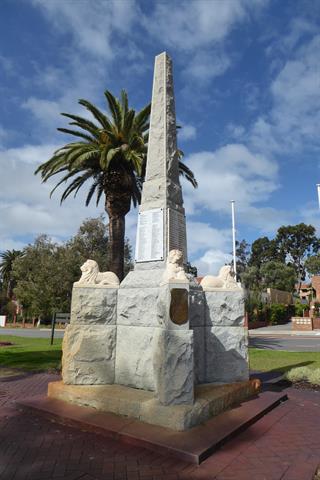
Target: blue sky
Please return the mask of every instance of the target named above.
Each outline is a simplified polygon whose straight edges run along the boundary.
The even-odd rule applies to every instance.
[[[68,139],[55,129],[67,124],[59,112],[84,113],[77,103],[78,98],[85,98],[104,108],[103,90],[108,89],[117,95],[123,87],[128,91],[131,105],[138,109],[150,101],[154,56],[166,49],[173,59],[178,124],[184,126],[179,133],[179,145],[185,153],[185,160],[197,176],[199,188],[195,191],[182,181],[187,215],[189,257],[199,268],[199,273],[213,272],[226,261],[231,250],[231,230],[230,199],[236,200],[237,237],[251,242],[262,235],[273,236],[280,224],[312,223],[320,231],[319,213],[315,184],[320,183],[319,160],[320,138],[320,3],[315,1],[221,0],[156,1],[138,0],[2,0],[0,23],[0,89],[1,93],[0,140],[0,250],[21,247],[40,233],[49,233],[54,239],[62,240],[74,234],[84,218],[97,215],[103,211],[103,205],[84,207],[84,195],[69,199],[60,207],[58,194],[49,200],[50,184],[43,185],[33,172],[38,164],[48,159],[54,150]],[[127,234],[134,245],[137,210],[132,210],[127,219]]]

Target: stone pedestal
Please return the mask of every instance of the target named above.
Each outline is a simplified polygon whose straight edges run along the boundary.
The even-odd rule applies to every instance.
[[[80,385],[93,385],[114,383],[115,373],[116,322],[117,288],[96,285],[78,286],[73,287],[71,311],[71,320],[65,331],[63,342],[62,375],[64,383]]]
[[[204,324],[201,326],[194,326],[195,337],[199,340],[198,350],[199,364],[201,364],[202,372],[198,372],[198,377],[199,383],[224,382],[230,382],[247,380],[249,376],[248,351],[248,332],[244,325],[244,293],[242,289],[236,290],[224,290],[218,289],[215,291],[204,291]],[[200,351],[204,351],[204,356],[201,356]]]

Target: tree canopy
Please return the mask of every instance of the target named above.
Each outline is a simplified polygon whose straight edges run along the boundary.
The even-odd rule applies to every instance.
[[[12,266],[12,277],[15,282],[14,294],[22,309],[24,317],[30,318],[34,317],[49,318],[55,312],[70,312],[71,295],[73,283],[79,279],[81,274],[80,266],[89,258],[97,261],[101,271],[109,270],[108,245],[107,229],[102,217],[84,220],[76,235],[64,243],[58,244],[46,235],[39,235],[35,241],[24,248],[21,255],[14,260]],[[125,263],[127,272],[131,266],[131,247],[126,239],[125,244]],[[8,313],[8,309],[2,299],[2,308],[4,313]]]

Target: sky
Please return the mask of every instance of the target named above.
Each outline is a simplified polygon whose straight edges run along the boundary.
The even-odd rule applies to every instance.
[[[33,172],[39,164],[49,159],[53,151],[70,140],[56,128],[68,126],[61,112],[85,115],[84,109],[76,102],[83,97],[105,111],[106,105],[103,93],[107,88],[118,96],[122,88],[127,90],[131,106],[138,110],[151,101],[154,56],[166,50],[173,59],[177,122],[182,126],[178,135],[178,144],[185,154],[184,160],[194,172],[199,184],[196,191],[182,179],[187,225],[189,261],[198,267],[199,274],[213,273],[231,258],[232,244],[230,200],[235,200],[237,238],[252,243],[256,238],[266,235],[272,238],[279,226],[303,222],[314,225],[320,234],[319,212],[316,185],[320,180],[320,27],[320,2],[312,0],[172,0],[168,1],[142,0],[1,0],[0,26],[0,250],[22,248],[42,232],[61,242],[74,234],[85,218],[96,217],[103,212],[104,205],[84,207],[86,189],[75,198],[71,197],[60,206],[59,191],[49,198],[54,182],[44,184]],[[126,232],[134,247],[137,211],[133,208],[126,220]]]

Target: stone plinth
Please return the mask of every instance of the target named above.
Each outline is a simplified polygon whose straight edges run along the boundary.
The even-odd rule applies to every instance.
[[[117,297],[118,288],[95,285],[78,286],[74,285],[72,293],[71,315],[70,324],[98,325],[116,325],[116,319]]]
[[[203,422],[227,409],[256,394],[259,387],[259,382],[253,380],[225,385],[200,385],[196,387],[194,405],[173,405],[167,406],[161,405],[152,392],[140,390],[118,385],[93,385],[89,386],[81,385],[66,385],[61,382],[51,382],[48,386],[48,396],[54,398],[79,405],[95,408],[100,411],[113,413],[119,415],[135,418],[143,422],[166,427],[178,431],[184,431]]]
[[[65,384],[93,385],[114,383],[115,371],[116,326],[117,288],[92,284],[94,285],[74,285],[72,294],[71,317],[70,324],[66,329],[63,341],[62,375]]]
[[[227,382],[242,381],[249,379],[248,350],[248,332],[244,325],[244,290],[224,290],[220,289],[205,291],[194,288],[191,292],[191,312],[190,323],[194,333],[195,383]]]

